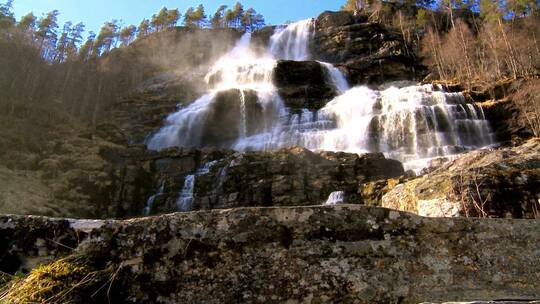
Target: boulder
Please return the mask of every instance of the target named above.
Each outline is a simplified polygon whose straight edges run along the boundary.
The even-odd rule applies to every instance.
[[[504,217],[515,218],[532,218],[540,216],[540,141],[536,138],[516,147],[504,147],[492,150],[481,150],[468,153],[455,160],[441,166],[426,175],[397,186],[382,198],[383,207],[413,212],[423,216],[445,217],[450,216]]]
[[[298,61],[280,60],[277,65],[274,71],[274,82],[282,98],[287,106],[294,109],[302,109],[306,108],[314,110],[320,109],[329,101],[337,95],[336,88],[330,83],[327,71],[319,62],[313,61]]]

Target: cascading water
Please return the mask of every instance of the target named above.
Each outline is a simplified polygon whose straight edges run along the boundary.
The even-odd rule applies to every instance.
[[[461,152],[489,145],[492,141],[490,128],[481,108],[470,104],[466,104],[463,95],[459,93],[446,93],[434,90],[430,84],[422,86],[412,86],[399,89],[393,87],[383,91],[372,90],[366,87],[356,87],[337,97],[317,113],[304,112],[297,120],[296,116],[289,124],[288,134],[281,134],[280,139],[284,141],[279,146],[299,145],[314,150],[344,151],[353,153],[376,152],[385,152],[388,157],[402,161],[407,169],[420,169],[426,166],[429,160],[436,157],[454,155]]]
[[[144,209],[143,212],[144,215],[149,215],[151,211],[154,204],[156,198],[164,193],[165,183],[165,181],[163,181],[160,186],[157,192],[151,196],[150,197],[148,200]]]
[[[188,175],[185,177],[184,184],[176,202],[178,212],[179,210],[184,212],[193,210],[194,196],[194,190],[196,178],[197,176],[201,176],[209,173],[211,168],[218,162],[216,161],[212,161],[207,163],[201,168],[196,171],[194,175]]]
[[[240,129],[239,134],[240,132],[240,138],[245,138],[247,133],[247,128],[246,109],[246,100],[245,94],[243,90],[240,90]]]
[[[232,51],[217,61],[205,78],[211,90],[190,105],[169,116],[166,121],[166,126],[153,136],[148,145],[153,150],[173,146],[201,147],[202,130],[218,93],[233,89],[238,91],[238,121],[234,121],[237,135],[227,146],[239,150],[272,150],[294,146],[302,146],[312,150],[344,151],[353,153],[384,152],[386,156],[402,161],[406,169],[420,170],[428,165],[430,159],[438,157],[450,157],[459,153],[492,144],[492,137],[489,125],[480,107],[466,103],[462,94],[442,92],[429,85],[374,90],[364,86],[350,88],[343,74],[333,65],[321,62],[337,92],[341,94],[318,111],[305,110],[292,112],[285,107],[271,79],[278,59],[309,60],[308,46],[314,23],[308,20],[277,29],[270,42],[268,55],[258,56],[250,49],[250,34],[244,35]],[[250,121],[247,108],[247,92],[255,94],[259,105],[264,109],[257,119],[263,121],[264,128],[247,128]]]
[[[344,93],[350,89],[350,86],[342,72],[337,68],[332,65],[333,64],[322,62],[318,62],[326,69],[329,76],[331,82],[340,94]]]
[[[301,61],[310,59],[309,48],[309,42],[312,36],[314,24],[313,19],[309,19],[290,24],[289,26],[278,27],[277,29],[270,39],[270,44],[269,51],[272,56],[279,59]]]
[[[172,146],[197,147],[201,145],[202,131],[206,122],[205,118],[209,115],[212,105],[216,100],[218,94],[234,89],[239,90],[240,116],[238,128],[240,139],[247,135],[246,116],[246,92],[251,91],[256,93],[259,104],[268,111],[270,117],[273,112],[278,113],[282,107],[282,102],[277,93],[272,81],[272,74],[277,61],[270,57],[258,57],[250,48],[251,35],[247,33],[241,38],[232,51],[218,60],[211,69],[205,78],[210,88],[208,93],[186,107],[171,115],[166,120],[166,125],[147,142],[149,149],[157,150]],[[272,121],[265,129],[273,128]]]
[[[332,192],[329,196],[327,200],[323,205],[333,205],[342,204],[344,201],[344,195],[345,195],[343,191],[335,191],[337,192]]]

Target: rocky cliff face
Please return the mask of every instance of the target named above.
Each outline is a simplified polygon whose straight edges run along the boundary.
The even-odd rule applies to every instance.
[[[189,206],[184,210],[217,209],[256,206],[291,206],[320,204],[324,203],[332,192],[341,191],[345,192],[345,202],[362,203],[362,198],[359,194],[359,190],[363,184],[377,180],[403,176],[403,166],[397,161],[385,159],[382,154],[368,154],[361,157],[355,154],[339,153],[314,153],[300,147],[273,152],[246,152],[242,153],[224,150],[181,150],[173,149],[154,154],[148,166],[151,170],[153,178],[147,182],[152,182],[155,193],[148,211],[153,214],[172,212],[182,209],[181,198],[189,194]],[[184,189],[189,181],[191,189]]]
[[[412,80],[422,75],[422,67],[416,64],[413,55],[407,51],[407,47],[400,34],[390,30],[382,24],[369,22],[367,13],[354,14],[350,12],[325,12],[316,19],[316,28],[311,49],[317,59],[336,64],[342,67],[352,84],[379,84],[385,82],[397,80]]]
[[[397,186],[382,198],[382,203],[384,207],[414,212],[424,216],[433,216],[437,217],[452,216],[502,217],[515,218],[537,218],[540,214],[540,141],[534,139],[516,147],[509,147],[491,150],[477,151],[466,154],[456,160],[445,164],[431,172],[421,177]]]
[[[336,88],[330,82],[326,69],[319,63],[315,61],[279,61],[274,71],[274,82],[278,89],[280,95],[283,99],[286,105],[292,109],[299,110],[307,108],[317,110],[323,107],[329,101],[337,95]]]
[[[274,302],[305,303],[337,301],[351,303],[409,303],[488,299],[533,299],[540,294],[538,280],[540,252],[539,248],[540,222],[534,221],[459,219],[431,219],[386,209],[344,205],[335,207],[275,208],[254,208],[179,214],[125,221],[75,221],[30,217],[0,217],[0,263],[5,271],[29,270],[38,262],[52,261],[68,254],[72,256],[56,262],[68,269],[74,268],[62,277],[48,276],[38,282],[31,278],[18,282],[19,289],[36,287],[31,284],[52,284],[61,279],[71,290],[63,300],[89,299],[90,294],[95,301],[151,303],[221,303],[225,302],[260,303]],[[36,293],[19,295],[13,288],[11,296],[30,301],[37,297],[50,295],[50,291],[43,289]],[[95,280],[79,281],[89,276]],[[109,288],[98,290],[105,283]]]

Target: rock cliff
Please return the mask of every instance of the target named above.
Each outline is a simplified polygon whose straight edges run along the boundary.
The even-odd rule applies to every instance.
[[[325,12],[316,19],[316,26],[312,48],[312,52],[317,59],[336,64],[340,66],[345,70],[349,80],[354,84],[380,84],[384,82],[399,80],[414,80],[423,75],[424,69],[415,62],[414,55],[407,51],[407,46],[401,35],[382,24],[368,21],[368,13],[336,12]]]
[[[537,218],[540,214],[540,141],[535,138],[516,147],[505,147],[497,149],[470,152],[453,161],[447,163],[425,175],[397,186],[382,198],[382,206],[390,208],[414,212],[424,216],[433,216],[438,217],[455,216],[497,217],[520,218]]]

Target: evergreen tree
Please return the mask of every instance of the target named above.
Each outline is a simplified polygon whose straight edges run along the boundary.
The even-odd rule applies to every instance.
[[[225,5],[221,5],[216,11],[214,15],[211,20],[211,26],[214,28],[221,28],[225,26],[224,22],[225,12],[226,8],[227,10],[227,6]]]
[[[264,26],[264,18],[259,14],[252,8],[249,8],[249,9],[245,11],[241,19],[241,24],[243,29],[247,31],[251,31],[255,30]]]
[[[194,18],[195,10],[193,7],[189,7],[184,14],[184,23],[183,21],[184,26],[191,28],[195,26]]]
[[[135,38],[135,36],[137,29],[134,25],[130,25],[121,29],[119,34],[119,38],[121,42],[121,46],[128,46]]]
[[[104,54],[109,53],[111,49],[114,45],[118,34],[118,29],[117,20],[113,20],[107,22],[102,26],[94,44],[93,55],[98,56]]]
[[[56,30],[58,29],[57,18],[59,14],[58,10],[53,10],[40,19],[38,23],[38,29],[35,35],[40,39],[39,46],[40,51],[46,60],[51,49],[56,45],[56,41],[57,37]]]
[[[16,21],[14,17],[13,10],[13,5],[12,7],[13,0],[6,0],[8,1],[4,4],[0,4],[0,30],[5,29],[12,27],[15,23]]]
[[[195,10],[192,18],[194,23],[200,28],[204,27],[206,23],[206,20],[207,16],[206,17],[204,6],[201,4],[197,6],[196,10]]]
[[[55,61],[58,63],[64,62],[65,58],[66,58],[69,40],[68,35],[71,33],[72,29],[72,22],[69,22],[69,21],[64,24],[62,32],[59,39],[58,40],[56,47]]]
[[[229,9],[228,9],[225,14],[224,18],[224,22],[227,28],[228,27],[235,27],[234,23],[233,23],[235,19],[235,14],[233,10]]]
[[[156,16],[156,14],[152,16],[152,18],[150,22],[151,26],[153,27],[155,31],[160,31],[164,29],[167,22],[168,16],[168,9],[164,6],[159,12]]]
[[[143,19],[140,24],[138,30],[138,34],[137,38],[141,38],[146,36],[150,33],[151,29],[150,22],[148,19]]]
[[[92,56],[92,52],[94,48],[95,37],[95,33],[91,31],[86,41],[81,47],[79,51],[79,60],[83,62],[85,62]]]
[[[242,16],[244,15],[244,9],[242,4],[238,2],[234,5],[233,9],[234,19],[233,18],[234,26],[235,27],[240,27],[241,25]]]
[[[29,43],[32,43],[34,40],[34,34],[37,18],[32,14],[34,13],[28,13],[28,14],[22,17],[21,18],[17,25],[17,29],[23,34],[23,36],[27,38]]]
[[[78,46],[82,41],[82,36],[85,30],[85,26],[81,21],[74,26],[72,28],[70,33],[69,34],[67,47],[66,51],[67,59],[70,60],[75,60],[75,59],[77,55],[77,50]]]
[[[176,26],[181,16],[181,15],[178,9],[174,9],[168,11],[166,19],[166,26],[169,28]]]

